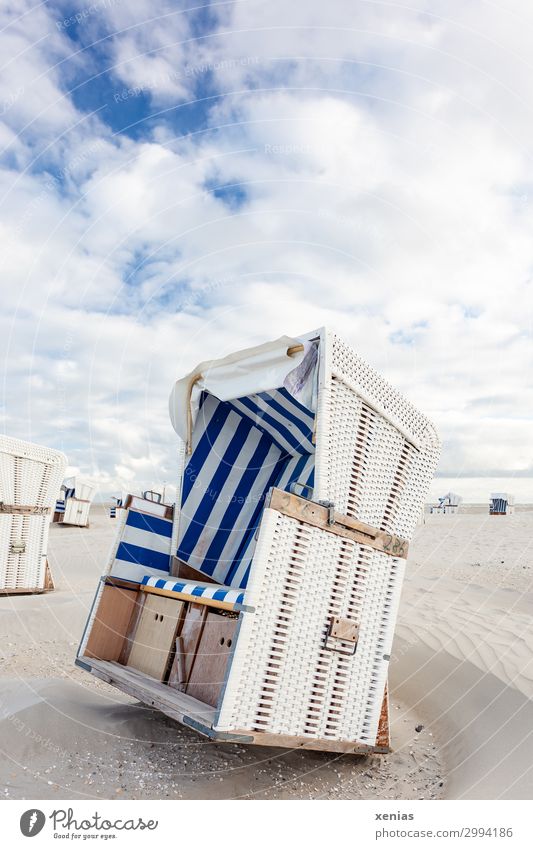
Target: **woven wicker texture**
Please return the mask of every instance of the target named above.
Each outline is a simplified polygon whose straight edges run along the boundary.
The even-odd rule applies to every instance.
[[[388,665],[384,657],[390,654],[404,562],[267,509],[264,515],[250,582],[245,598],[246,604],[256,607],[256,614],[244,617],[217,727],[223,730],[235,728],[328,739],[351,740],[370,745],[375,742]],[[338,654],[324,648],[330,616],[347,618],[359,624],[359,641],[355,655]],[[348,654],[351,646],[342,644],[340,649]]]
[[[245,601],[257,609],[253,616],[245,613],[217,723],[219,730],[243,729],[375,745],[405,562],[285,516],[273,510],[265,510]],[[324,334],[317,420],[316,474],[314,498],[333,502],[337,511],[409,540],[416,525],[439,457],[439,441],[432,424],[336,336]],[[359,626],[359,640],[353,657],[348,644],[335,645],[346,654],[332,653],[324,645],[331,616],[339,616]]]
[[[60,452],[12,438],[0,436],[0,502],[25,507],[53,508],[61,485],[66,465],[66,457]],[[0,513],[0,589],[38,589],[44,586],[48,532],[51,517],[50,513],[32,516]]]

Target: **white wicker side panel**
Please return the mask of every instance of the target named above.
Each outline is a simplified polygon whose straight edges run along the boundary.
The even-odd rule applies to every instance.
[[[25,505],[43,507],[53,507],[58,496],[66,465],[66,458],[62,453],[16,439],[2,436],[0,440],[0,500],[8,504]]]
[[[302,523],[267,508],[263,515],[260,533],[245,601],[256,608],[255,613],[244,615],[223,701],[216,726],[220,730],[237,729],[375,745],[404,566],[403,562],[320,529]],[[360,624],[359,641],[355,655],[350,657],[325,650],[324,642],[330,616],[341,616]]]
[[[50,515],[36,516],[8,514],[0,514],[0,589],[35,589],[44,587],[47,545]],[[21,544],[25,550],[19,553],[17,549]]]
[[[39,445],[0,435],[0,502],[23,507],[53,508],[61,485],[66,465],[66,458],[62,453]],[[29,515],[5,513],[0,514],[0,589],[38,589],[44,587],[48,535],[51,512],[44,515]]]
[[[65,511],[63,515],[62,522],[65,524],[73,525],[82,527],[86,527],[89,521],[89,515],[91,503],[86,501],[81,501],[76,498],[67,498],[65,505]]]
[[[440,449],[439,441],[432,424],[337,337],[330,335],[326,341],[328,370],[324,375],[319,398],[317,440],[315,498],[333,501],[337,511],[409,539],[413,533],[437,463]]]

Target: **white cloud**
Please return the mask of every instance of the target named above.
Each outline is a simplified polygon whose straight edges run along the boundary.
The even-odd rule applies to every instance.
[[[0,347],[6,391],[0,409],[3,425],[10,433],[66,447],[73,466],[98,475],[106,488],[173,478],[174,440],[165,404],[172,381],[197,361],[276,336],[330,324],[434,418],[445,440],[441,470],[448,475],[533,475],[533,440],[530,423],[532,217],[526,140],[531,129],[532,85],[523,30],[530,16],[516,3],[504,11],[476,2],[465,4],[357,4],[337,0],[327,5],[244,2],[222,5],[213,10],[214,37],[192,40],[200,25],[167,4],[123,4],[116,0],[85,16],[78,26],[82,46],[100,38],[99,58],[72,39],[71,27],[57,27],[68,6],[40,7],[0,35],[13,71],[0,95],[6,103],[20,72],[23,91],[0,115],[0,138],[8,147],[0,177],[0,237],[5,286],[0,324]],[[178,116],[165,113],[138,139],[111,132],[104,114],[90,116],[68,93],[74,77],[93,75],[108,65],[113,84],[148,88],[155,110],[204,94],[207,77],[210,92],[237,92],[213,101],[205,130],[180,137]],[[213,194],[212,187],[239,184],[235,203]],[[168,82],[146,87],[155,71]]]

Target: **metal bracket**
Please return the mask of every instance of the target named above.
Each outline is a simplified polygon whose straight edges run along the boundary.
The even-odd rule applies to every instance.
[[[310,500],[272,486],[264,504],[282,514],[356,542],[360,544],[369,546],[392,557],[406,559],[408,552],[408,541],[381,529],[369,525],[359,520],[337,512],[331,502],[322,502]]]
[[[297,481],[293,481],[290,485],[289,490],[292,494],[297,494],[295,489],[299,488],[301,491],[305,490],[309,493],[313,494],[313,488],[307,484],[302,483]],[[303,495],[302,497],[307,497],[311,501],[310,496]]]
[[[325,500],[320,500],[315,503],[317,503],[324,507],[328,509],[327,524],[332,525],[336,522],[335,513],[335,506],[333,502]]]
[[[344,618],[332,616],[330,617],[328,629],[324,642],[323,648],[329,651],[350,657],[354,656],[357,648],[359,633],[359,625],[351,620]],[[348,650],[344,648],[334,647],[327,643],[331,640],[336,640],[340,642],[353,643],[353,650]]]

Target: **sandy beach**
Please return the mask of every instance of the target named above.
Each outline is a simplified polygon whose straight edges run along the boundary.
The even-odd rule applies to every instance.
[[[412,543],[391,664],[393,754],[385,756],[357,757],[211,743],[74,667],[74,655],[116,526],[102,507],[93,507],[89,529],[52,526],[48,553],[57,590],[45,595],[0,599],[0,790],[6,798],[272,798],[333,799],[532,798],[533,780],[529,736],[533,723],[533,634],[531,626],[533,510],[522,510],[509,517],[488,517],[487,507],[467,507],[458,516],[426,516]]]

